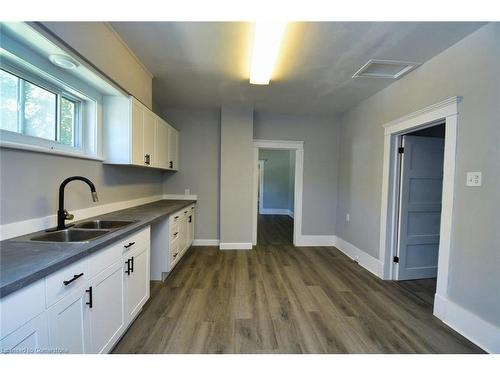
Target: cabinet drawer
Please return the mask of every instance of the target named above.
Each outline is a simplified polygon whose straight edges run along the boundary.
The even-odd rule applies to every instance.
[[[88,280],[88,263],[87,259],[83,259],[70,265],[55,273],[50,275],[45,278],[46,300],[46,307],[50,307],[71,292],[80,288],[84,288],[87,284]]]
[[[150,231],[149,227],[148,227],[132,235],[121,242],[122,250],[122,254],[129,252],[136,249],[138,247],[142,247],[149,244],[150,238]]]
[[[45,310],[45,287],[44,280],[42,279],[20,290],[0,299],[0,339],[6,336],[29,321],[33,318],[41,313]]]
[[[141,244],[149,242],[149,226],[143,230],[132,235],[122,240],[118,241],[114,244],[99,251],[95,254],[89,257],[89,275],[92,276],[96,275],[121,258],[123,254],[124,254]]]

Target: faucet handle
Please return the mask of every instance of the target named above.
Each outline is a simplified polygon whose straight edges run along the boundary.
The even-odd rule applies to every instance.
[[[68,220],[72,220],[74,219],[74,215],[69,213],[67,210],[64,210],[65,219]]]

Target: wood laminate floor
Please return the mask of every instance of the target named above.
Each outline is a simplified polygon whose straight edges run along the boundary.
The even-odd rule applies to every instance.
[[[399,283],[381,280],[355,263],[335,248],[316,247],[296,248],[290,245],[260,245],[249,251],[222,251],[214,247],[191,247],[164,283],[154,282],[150,299],[136,320],[115,348],[114,353],[480,353],[480,349],[432,316],[432,280]]]
[[[293,244],[293,218],[287,215],[264,215],[258,214],[257,239],[257,245],[289,245]]]

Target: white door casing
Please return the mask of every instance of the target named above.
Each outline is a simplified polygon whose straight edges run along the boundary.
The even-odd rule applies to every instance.
[[[443,172],[442,203],[440,226],[440,236],[436,298],[439,296],[447,298],[448,277],[453,221],[453,213],[456,151],[458,120],[458,105],[460,101],[460,97],[452,97],[443,101],[383,125],[385,134],[383,167],[382,174],[381,218],[380,241],[380,252],[379,257],[384,266],[383,273],[383,279],[394,279],[392,261],[396,249],[397,213],[396,209],[397,193],[397,170],[398,166],[397,159],[397,139],[399,135],[407,133],[411,131],[428,127],[441,123],[445,125],[445,138]]]

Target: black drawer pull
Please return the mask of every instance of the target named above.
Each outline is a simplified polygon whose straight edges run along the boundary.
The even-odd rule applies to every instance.
[[[90,308],[94,307],[93,306],[93,299],[92,288],[90,285],[89,289],[86,290],[87,293],[89,293],[89,302],[86,302],[86,303],[89,307]]]
[[[127,245],[124,245],[125,248],[128,248],[134,245],[135,243],[136,242],[131,242]]]
[[[173,258],[177,258],[176,257],[178,254],[179,253],[175,253],[173,256]]]
[[[83,273],[79,273],[81,274],[75,275],[72,279],[65,281],[63,281],[63,284],[66,286],[79,278],[85,274]]]
[[[192,221],[192,215],[190,215],[189,218],[189,223],[193,222]]]
[[[184,214],[187,214],[188,212],[189,211],[184,211]]]
[[[131,271],[133,274],[134,270],[134,258],[132,255],[131,260]]]
[[[179,218],[179,216],[175,216],[174,219],[175,220]]]
[[[173,235],[174,237],[178,235],[179,232],[175,232]]]

